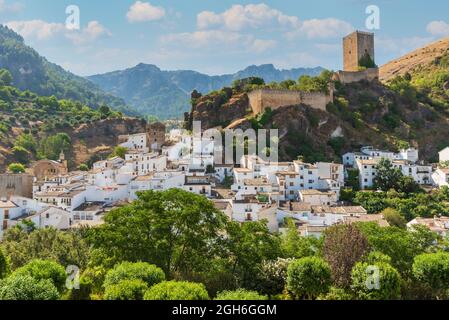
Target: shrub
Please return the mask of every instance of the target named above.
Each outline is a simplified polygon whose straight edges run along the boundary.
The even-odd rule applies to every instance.
[[[141,280],[135,279],[131,280],[123,280],[118,283],[113,285],[107,286],[104,295],[104,300],[142,300],[144,295],[148,288],[147,284]]]
[[[37,280],[50,280],[57,289],[61,292],[63,291],[67,277],[64,267],[56,262],[49,260],[43,260],[37,259],[33,260],[24,266],[14,271],[13,275],[27,275],[32,277]]]
[[[238,289],[234,291],[224,291],[218,294],[216,298],[213,300],[268,300],[268,297],[260,294],[254,291],[250,291],[243,289]]]
[[[144,300],[208,300],[209,298],[208,294],[204,285],[202,284],[189,282],[167,281],[155,285],[152,287],[145,293]]]
[[[398,271],[389,264],[384,262],[376,262],[372,264],[364,262],[359,262],[354,267],[351,274],[352,282],[351,287],[357,298],[363,300],[387,300],[398,299],[400,296],[401,282],[401,278]]]
[[[124,280],[141,280],[149,286],[159,283],[165,280],[165,275],[162,269],[148,263],[142,262],[133,263],[131,262],[123,262],[118,264],[111,270],[107,272],[106,277],[104,283],[105,288],[111,285],[115,285]]]
[[[11,275],[11,276],[0,282],[0,300],[59,300],[59,295],[58,291],[51,280],[38,280],[28,275]]]

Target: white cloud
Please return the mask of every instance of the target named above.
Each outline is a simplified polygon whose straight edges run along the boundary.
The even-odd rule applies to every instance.
[[[92,21],[88,22],[87,26],[81,30],[68,30],[63,23],[52,23],[41,20],[30,20],[28,21],[11,21],[5,24],[18,33],[26,39],[48,40],[49,39],[58,36],[64,36],[75,44],[78,45],[84,44],[95,41],[102,36],[111,34],[106,28],[97,21]]]
[[[203,11],[197,15],[197,26],[201,29],[205,29],[219,27],[229,30],[238,31],[247,28],[258,28],[262,26],[280,28],[294,28],[299,26],[299,21],[298,17],[285,15],[281,11],[271,8],[265,4],[250,4],[245,6],[239,5],[234,5],[229,9],[219,14],[209,11]]]
[[[287,33],[287,37],[291,39],[302,36],[304,36],[310,39],[319,38],[332,38],[341,37],[354,31],[354,27],[349,23],[345,21],[333,18],[328,18],[326,19],[313,19],[304,21],[298,29],[292,31]]]
[[[65,26],[60,23],[51,23],[41,20],[31,20],[27,21],[11,21],[5,24],[25,38],[35,38],[39,40],[44,40],[52,37],[61,32],[65,30]]]
[[[0,12],[17,12],[21,11],[24,7],[21,3],[16,2],[9,4],[4,0],[0,0]]]
[[[273,48],[276,47],[277,43],[277,41],[273,40],[269,40],[255,39],[252,44],[252,50],[253,50],[259,53],[262,52],[264,52]]]
[[[435,36],[449,36],[449,24],[444,21],[433,21],[429,23],[426,28],[429,33]]]
[[[66,33],[66,37],[72,40],[73,44],[80,45],[92,42],[98,39],[103,36],[109,36],[112,34],[104,26],[97,21],[90,21],[86,27],[80,31],[71,31]]]
[[[317,38],[331,38],[343,36],[355,30],[350,23],[335,18],[319,19],[314,19],[302,21],[296,16],[287,15],[280,11],[272,8],[265,4],[250,4],[248,5],[234,5],[227,10],[221,13],[217,13],[210,11],[203,11],[197,15],[197,27],[201,30],[217,29],[233,31],[240,31],[252,29],[280,32],[284,32],[288,39],[293,39],[298,37]]]
[[[130,6],[127,16],[128,21],[132,23],[136,22],[151,21],[159,20],[164,17],[166,13],[164,8],[151,5],[149,2],[136,1],[131,7]]]
[[[199,31],[188,33],[178,33],[166,35],[161,38],[162,45],[170,45],[177,46],[181,45],[185,48],[201,49],[208,50],[215,50],[219,49],[224,50],[230,50],[253,51],[259,53],[264,52],[272,48],[276,45],[276,41],[272,40],[268,40],[258,39],[251,35],[242,34],[238,32],[222,30],[199,30]]]

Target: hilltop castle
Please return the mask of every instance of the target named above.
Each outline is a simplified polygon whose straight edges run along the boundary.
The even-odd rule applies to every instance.
[[[361,31],[356,31],[343,38],[343,71],[339,71],[334,75],[334,79],[346,84],[363,80],[372,81],[379,78],[379,70],[375,63],[375,56],[374,35],[375,34]]]
[[[371,81],[375,80],[379,78],[379,70],[375,64],[375,57],[374,34],[360,31],[356,31],[343,38],[343,71],[339,71],[334,74],[333,80],[339,81],[345,84],[364,80]],[[290,90],[264,89],[260,89],[254,90],[248,93],[249,103],[254,114],[258,114],[264,112],[266,108],[276,109],[287,106],[303,104],[307,105],[315,109],[326,111],[327,104],[333,101],[334,87],[330,85],[327,92],[307,92]]]

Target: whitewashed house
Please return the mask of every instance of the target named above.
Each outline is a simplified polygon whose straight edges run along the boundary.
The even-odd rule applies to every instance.
[[[435,185],[441,188],[442,187],[447,186],[445,187],[449,187],[449,168],[437,168],[433,174],[432,175],[432,180],[434,184]]]
[[[326,206],[324,205],[331,206],[337,204],[338,198],[336,192],[331,191],[309,190],[300,190],[299,193],[299,197],[301,202],[308,203],[312,205],[313,206]]]
[[[148,144],[148,137],[147,133],[139,133],[137,134],[128,135],[127,137],[127,141],[119,145],[126,148],[130,150],[138,150],[141,152],[145,153],[149,152],[150,148]]]
[[[440,163],[447,162],[449,161],[449,147],[447,147],[445,148],[439,152],[439,159]]]
[[[50,206],[30,216],[26,217],[26,220],[32,221],[37,228],[42,228],[51,227],[55,228],[59,230],[69,230],[71,223],[71,214],[65,210],[55,207]]]

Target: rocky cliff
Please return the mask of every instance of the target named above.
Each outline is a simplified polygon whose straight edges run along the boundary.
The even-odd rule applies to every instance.
[[[435,161],[438,150],[448,143],[449,129],[449,119],[445,111],[436,109],[431,103],[424,103],[403,95],[380,83],[364,81],[347,85],[336,83],[337,88],[334,103],[329,104],[326,111],[317,110],[305,105],[286,106],[260,115],[252,115],[246,93],[226,89],[208,96],[194,97],[190,120],[201,120],[203,129],[220,126],[222,128],[274,128],[279,129],[281,160],[292,160],[300,156],[309,161],[333,160],[338,161],[344,152],[357,149],[364,145],[368,145],[395,150],[407,146],[413,146],[419,148],[422,158]]]

